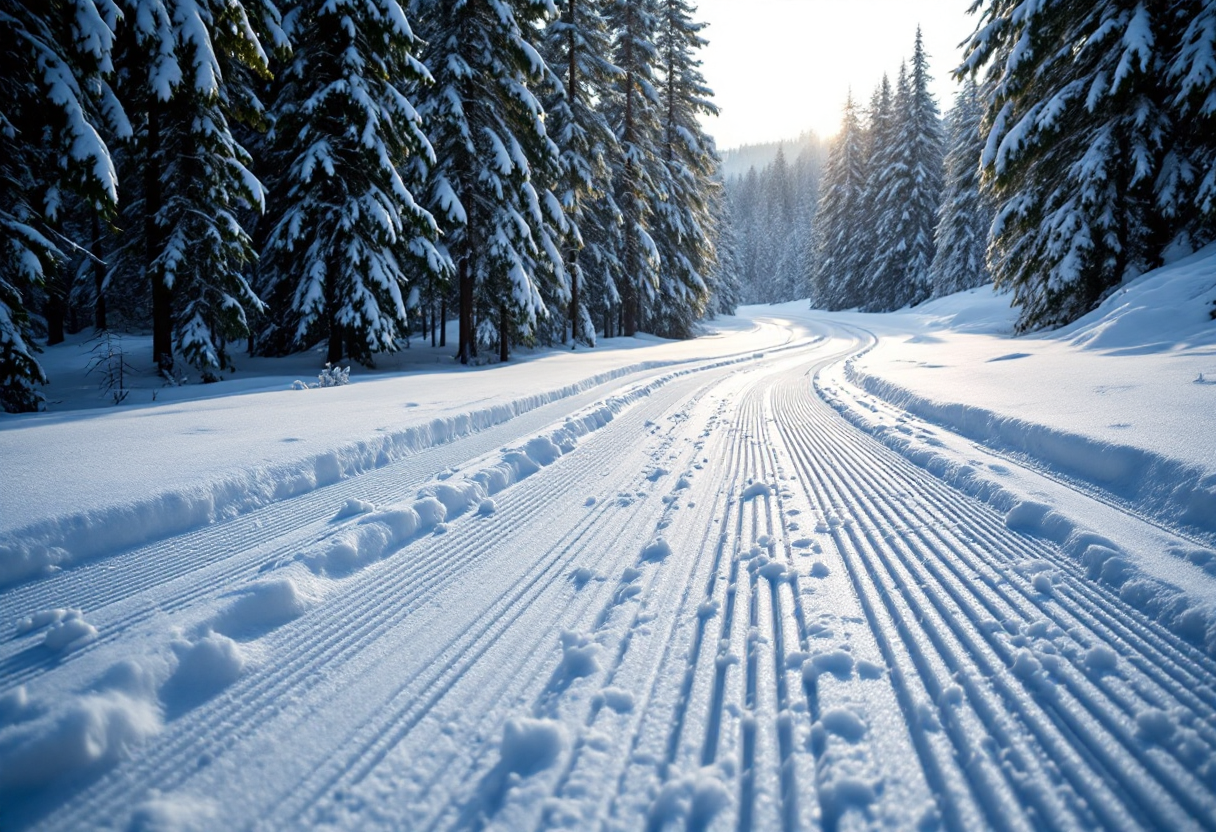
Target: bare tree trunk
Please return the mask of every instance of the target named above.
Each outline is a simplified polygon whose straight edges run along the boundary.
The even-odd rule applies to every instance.
[[[146,157],[144,161],[144,215],[146,254],[146,270],[152,285],[153,355],[159,369],[168,372],[172,371],[174,363],[172,345],[172,297],[162,267],[156,264],[163,246],[162,232],[156,218],[162,206],[162,190],[160,160],[160,117],[161,103],[152,94],[148,101],[148,118],[146,144]]]

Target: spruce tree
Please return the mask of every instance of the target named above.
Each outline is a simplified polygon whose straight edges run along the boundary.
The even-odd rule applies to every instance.
[[[238,217],[250,207],[260,211],[264,204],[263,187],[251,172],[252,159],[231,134],[232,119],[258,120],[263,111],[252,85],[254,76],[268,77],[267,56],[257,30],[277,26],[277,11],[267,0],[118,0],[125,12],[119,61],[120,88],[135,127],[133,142],[124,154],[124,183],[139,179],[139,198],[128,201],[124,213],[127,235],[142,248],[142,271],[151,285],[154,360],[164,373],[174,372],[174,355],[178,352],[208,380],[218,378],[218,371],[231,366],[225,342],[248,334],[247,314],[263,307],[244,277],[247,265],[255,255],[250,237]],[[117,258],[134,257],[137,248],[129,241]],[[131,264],[117,263],[116,271],[138,272]]]
[[[693,20],[693,7],[685,0],[660,0],[658,35],[656,44],[662,69],[657,89],[662,106],[661,125],[661,198],[656,204],[655,242],[660,255],[659,289],[650,314],[651,330],[667,337],[690,338],[694,323],[704,314],[710,297],[706,278],[716,262],[717,220],[710,209],[720,185],[715,178],[719,162],[713,141],[700,126],[699,116],[717,114],[712,91],[704,82],[697,53],[708,43],[700,34],[705,25]]]
[[[111,4],[92,0],[46,0],[34,4],[6,0],[0,4],[0,42],[4,43],[5,71],[0,74],[0,258],[0,409],[16,412],[38,409],[42,399],[35,386],[47,382],[37,358],[29,311],[46,279],[61,268],[73,245],[57,232],[68,202],[81,201],[94,216],[112,214],[118,200],[118,177],[105,136],[121,136],[130,128],[106,80],[111,71],[117,11]]]
[[[887,205],[884,199],[884,189],[897,162],[898,144],[897,91],[892,88],[886,73],[873,92],[867,112],[863,157],[864,185],[858,214],[865,219],[858,223],[852,236],[846,263],[846,271],[851,280],[852,301],[848,306],[860,306],[873,301],[872,267],[878,256],[878,233]]]
[[[968,78],[957,94],[954,107],[949,114],[949,151],[945,157],[943,194],[935,236],[935,256],[930,270],[933,296],[938,297],[977,287],[992,281],[985,260],[987,241],[993,213],[990,202],[980,188],[979,168],[983,147],[980,125],[982,110],[978,86],[973,78]]]
[[[876,167],[877,195],[874,258],[868,270],[863,307],[864,311],[890,311],[929,298],[931,287],[929,270],[934,254],[934,231],[941,195],[943,142],[938,107],[929,90],[928,64],[921,33],[918,27],[910,71],[901,66],[894,107],[893,141],[884,148],[878,149],[872,162]]]
[[[652,301],[658,289],[659,254],[651,233],[654,222],[654,204],[663,179],[662,162],[657,155],[661,133],[659,115],[662,104],[655,83],[657,21],[653,0],[610,0],[607,13],[610,29],[614,33],[612,59],[621,72],[612,90],[603,102],[605,114],[610,124],[615,125],[619,149],[612,161],[612,197],[621,214],[620,251],[616,258],[619,263],[622,335],[633,336],[643,324],[642,318],[645,305]]]
[[[860,276],[851,269],[853,255],[854,235],[865,220],[862,201],[865,182],[863,131],[851,91],[845,103],[841,128],[831,145],[821,181],[820,195],[813,235],[813,256],[811,261],[810,292],[812,306],[832,310],[848,308],[857,304]]]
[[[1170,236],[1170,217],[1154,207],[1164,138],[1175,132],[1158,87],[1162,74],[1162,57],[1178,19],[1167,6],[1131,0],[1107,0],[1070,6],[991,0],[974,6],[983,10],[979,28],[969,44],[962,72],[984,70],[992,93],[983,122],[987,137],[982,165],[998,202],[988,260],[998,287],[1011,287],[1022,330],[1061,325],[1091,310],[1112,287],[1154,265]]]
[[[1211,0],[1188,0],[1174,4],[1174,14],[1168,18],[1168,42],[1159,53],[1164,70],[1154,73],[1163,87],[1162,97],[1173,128],[1166,138],[1166,150],[1156,182],[1155,207],[1167,223],[1166,248],[1176,251],[1197,248],[1216,238],[1216,68],[1216,3]]]
[[[418,43],[397,0],[330,0],[321,6],[303,1],[290,7],[284,21],[295,51],[282,72],[282,85],[274,106],[276,119],[269,143],[271,161],[280,169],[272,188],[278,208],[267,241],[261,279],[276,313],[266,340],[271,350],[283,352],[325,339],[328,361],[334,363],[348,357],[367,364],[377,352],[394,350],[407,332],[411,282],[445,272],[449,264],[434,244],[438,231],[434,218],[414,197],[421,177],[435,160],[417,114],[400,87],[430,78],[413,53]]]
[[[543,54],[547,63],[561,77],[561,85],[546,101],[546,128],[560,151],[561,172],[555,189],[571,227],[563,253],[570,284],[569,318],[572,343],[595,344],[595,329],[589,310],[603,308],[606,288],[615,283],[603,266],[612,258],[611,231],[615,223],[615,207],[607,195],[610,174],[609,161],[616,148],[616,138],[598,103],[608,95],[618,70],[607,60],[611,41],[604,13],[605,0],[561,0],[560,17],[544,29]]]
[[[460,333],[457,355],[462,364],[472,360],[481,344],[498,343],[500,361],[508,359],[510,343],[531,340],[539,319],[550,314],[545,302],[569,303],[569,287],[560,250],[562,235],[570,232],[559,202],[547,186],[558,181],[561,153],[546,133],[544,111],[538,95],[560,84],[536,49],[539,23],[557,10],[550,0],[415,0],[412,8],[427,46],[423,58],[434,74],[434,84],[418,91],[419,109],[438,157],[427,202],[439,219],[457,273]]]

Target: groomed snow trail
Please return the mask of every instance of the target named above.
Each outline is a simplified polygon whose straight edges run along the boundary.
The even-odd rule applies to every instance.
[[[854,428],[816,394],[814,374],[865,347],[866,337],[841,330],[822,342],[683,372],[636,377],[249,515],[9,589],[0,596],[5,621],[57,609],[0,643],[0,825],[1,829],[456,830],[1216,829],[1216,661],[1135,610],[1052,543],[1010,530],[1002,516]]]

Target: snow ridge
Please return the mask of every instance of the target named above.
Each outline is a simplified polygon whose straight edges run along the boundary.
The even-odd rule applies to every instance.
[[[60,516],[0,532],[0,588],[91,559],[118,552],[194,528],[232,518],[390,464],[426,448],[443,444],[500,424],[542,406],[580,394],[606,382],[633,374],[677,366],[687,361],[646,361],[614,369],[555,389],[406,427],[398,431],[354,442],[287,464],[251,468],[186,489],[162,492],[136,502]],[[767,353],[750,351],[666,373],[640,388],[647,392],[683,375],[761,358]],[[797,343],[774,348],[769,354],[806,345]]]

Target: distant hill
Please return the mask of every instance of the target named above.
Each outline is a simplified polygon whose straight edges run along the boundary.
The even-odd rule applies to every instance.
[[[779,147],[783,147],[787,159],[793,161],[802,151],[822,152],[827,143],[814,132],[807,132],[795,139],[776,141],[759,144],[745,145],[719,152],[722,158],[722,175],[724,179],[743,175],[753,166],[760,170],[773,161]]]

